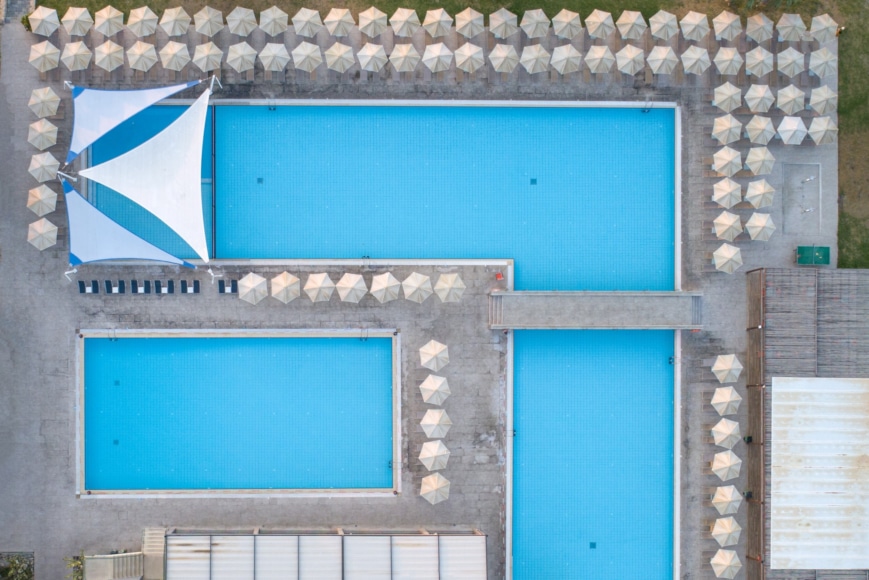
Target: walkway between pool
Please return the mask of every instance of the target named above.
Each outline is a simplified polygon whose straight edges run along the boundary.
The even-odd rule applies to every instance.
[[[559,329],[572,328],[597,329],[702,329],[702,294],[687,292],[569,292],[543,291],[518,291],[514,292],[492,292],[489,297],[489,324],[491,329]]]

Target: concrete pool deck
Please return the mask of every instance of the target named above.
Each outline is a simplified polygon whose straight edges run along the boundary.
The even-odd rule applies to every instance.
[[[29,47],[36,39],[15,22],[0,28],[3,67],[0,76],[0,267],[0,323],[3,327],[0,369],[5,378],[0,401],[0,471],[7,475],[0,497],[0,551],[35,551],[38,578],[61,578],[64,556],[139,548],[142,530],[150,526],[237,528],[254,525],[316,529],[343,527],[447,530],[456,525],[477,527],[488,534],[489,574],[492,579],[504,576],[506,357],[508,336],[488,329],[488,293],[507,286],[494,278],[504,264],[466,266],[456,269],[436,265],[390,268],[400,278],[415,269],[432,276],[443,270],[458,271],[469,287],[460,305],[441,304],[433,297],[421,306],[401,300],[381,307],[370,300],[358,306],[339,303],[312,304],[304,298],[284,306],[271,299],[256,307],[213,291],[208,273],[159,267],[119,266],[81,268],[78,280],[131,278],[198,279],[204,292],[196,296],[82,296],[63,276],[67,263],[63,203],[49,218],[61,227],[58,245],[40,253],[26,242],[27,224],[37,219],[25,206],[26,192],[36,184],[26,171],[33,149],[27,142],[27,126],[36,119],[26,105],[32,88],[49,85],[64,99],[59,141],[68,139],[72,112],[60,76],[46,84],[26,62]],[[426,470],[415,459],[425,438],[417,423],[425,407],[414,388],[429,374],[407,355],[404,368],[405,496],[380,500],[321,499],[129,500],[82,501],[75,498],[74,331],[78,328],[269,328],[277,323],[286,328],[401,327],[407,354],[433,337],[450,346],[453,359],[444,372],[455,387],[445,406],[455,423],[446,441],[453,455],[444,474],[453,484],[450,501],[432,507],[413,493]],[[262,79],[238,84],[227,74],[223,98],[392,98],[659,101],[678,102],[682,108],[682,290],[702,294],[702,332],[682,332],[682,440],[680,570],[682,577],[712,578],[707,559],[718,546],[708,535],[707,522],[717,514],[708,504],[707,490],[720,482],[707,471],[714,448],[704,441],[714,414],[707,400],[717,384],[706,362],[716,354],[745,351],[746,298],[744,273],[754,267],[791,267],[795,245],[829,245],[835,262],[837,211],[837,146],[769,146],[777,161],[769,181],[777,191],[771,213],[778,229],[769,242],[737,241],[746,264],[733,277],[709,270],[709,254],[722,242],[710,240],[704,226],[720,211],[708,206],[714,179],[702,162],[718,148],[708,135],[714,117],[723,113],[709,104],[713,88],[725,81],[716,73],[662,80],[626,77],[618,73],[562,82],[534,79],[521,70],[508,78],[462,80],[423,73],[414,79],[290,78],[285,85]],[[380,273],[383,267],[256,265],[222,267],[223,275],[237,279],[251,269],[265,276],[289,269],[294,273],[314,271]],[[111,88],[143,86],[122,74]],[[804,88],[817,81],[806,76],[798,80]],[[743,139],[734,146],[745,155],[748,145]],[[735,211],[746,219],[751,211],[740,207]],[[147,84],[163,84],[167,79],[153,78]],[[732,483],[744,489],[744,476]],[[737,416],[745,424],[745,405]],[[744,525],[744,506],[736,518]],[[745,455],[741,442],[734,451]],[[781,78],[769,82],[783,87]]]

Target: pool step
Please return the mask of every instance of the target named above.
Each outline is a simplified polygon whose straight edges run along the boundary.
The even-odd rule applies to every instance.
[[[144,528],[142,540],[142,551],[144,555],[144,573],[143,580],[163,580],[164,574],[165,536],[167,530],[164,528]]]

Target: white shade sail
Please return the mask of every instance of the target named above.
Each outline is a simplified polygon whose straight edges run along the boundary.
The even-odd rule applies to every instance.
[[[672,74],[679,63],[679,59],[675,51],[670,46],[656,46],[651,49],[647,58],[648,65],[653,74]]]
[[[746,36],[758,43],[771,39],[773,34],[773,23],[764,13],[758,13],[748,18],[746,25]]]
[[[707,15],[693,11],[689,11],[680,22],[682,33],[686,40],[702,41],[710,31]]]
[[[44,117],[56,115],[60,101],[59,97],[49,86],[44,88],[34,89],[28,102],[28,106],[37,117]]]
[[[376,37],[386,30],[387,26],[387,17],[385,13],[374,7],[370,7],[364,11],[359,13],[359,31],[369,37]]]
[[[724,242],[713,254],[712,262],[717,270],[731,274],[741,267],[743,263],[740,250],[738,248]]]
[[[751,217],[746,221],[745,229],[749,234],[752,240],[763,241],[768,241],[771,237],[776,229],[776,227],[772,219],[771,215],[762,213],[753,213]]]
[[[127,22],[127,28],[137,37],[142,38],[154,34],[156,31],[158,23],[158,16],[149,7],[145,6],[131,10]]]
[[[70,36],[85,36],[93,25],[94,21],[87,9],[79,7],[70,7],[61,20],[63,26]]]
[[[95,65],[109,72],[123,65],[124,61],[124,51],[122,46],[110,40],[109,40],[95,47],[94,52],[94,61]]]
[[[237,6],[227,15],[226,20],[227,26],[232,34],[245,37],[252,33],[257,27],[257,23],[254,11],[248,8]]]
[[[429,409],[425,414],[420,424],[429,439],[437,439],[445,437],[452,426],[452,422],[444,409]]]
[[[378,72],[384,67],[388,59],[384,49],[382,45],[368,42],[358,51],[357,56],[361,69],[365,71]]]
[[[401,72],[411,72],[415,70],[421,60],[421,56],[412,44],[396,44],[389,58],[389,59],[396,71]]]
[[[608,12],[596,9],[585,19],[586,28],[590,37],[595,38],[605,39],[616,29],[611,14]]]
[[[186,111],[159,134],[128,152],[101,164],[80,171],[80,175],[112,189],[141,206],[162,221],[184,240],[200,258],[207,262],[209,258],[204,225],[201,184],[202,147],[210,90],[206,90]]]
[[[732,143],[741,139],[742,135],[742,124],[732,114],[727,114],[715,118],[713,124],[712,137],[717,140],[720,144],[725,145]]]
[[[730,546],[738,544],[742,528],[731,515],[727,517],[717,519],[713,525],[711,532],[712,537],[723,547]]]
[[[805,55],[791,47],[790,47],[778,54],[778,58],[777,67],[779,72],[788,77],[793,77],[798,75],[805,70]]]
[[[581,64],[582,54],[572,45],[569,44],[556,47],[553,51],[550,64],[554,70],[563,75],[579,71]]]
[[[308,295],[312,302],[329,302],[335,288],[335,285],[327,273],[317,273],[309,275],[304,287],[304,291]]]
[[[723,11],[713,19],[713,26],[715,33],[716,40],[734,40],[742,33],[742,27],[739,16],[728,11]]]
[[[466,38],[470,39],[480,34],[485,30],[484,23],[484,18],[483,14],[471,8],[467,8],[457,14],[455,23],[456,27],[456,32]]]
[[[681,57],[685,74],[702,74],[712,65],[707,50],[696,46],[692,46],[684,51]]]
[[[748,122],[745,127],[746,135],[753,144],[767,145],[776,134],[771,118],[757,115],[754,115]]]
[[[741,433],[739,423],[730,419],[722,418],[712,428],[710,432],[716,445],[731,449],[741,440]]]
[[[60,26],[60,21],[57,13],[55,9],[42,6],[38,6],[33,12],[28,15],[28,19],[32,32],[35,34],[47,37],[54,33]]]
[[[721,387],[716,388],[711,399],[711,404],[721,416],[736,414],[740,405],[742,398],[733,386]]]
[[[527,38],[542,38],[547,35],[550,27],[550,21],[542,9],[526,10],[520,23],[520,27],[526,34]]]
[[[400,37],[411,37],[420,26],[419,18],[415,10],[404,8],[398,8],[394,14],[389,18],[389,23],[393,30],[395,36]]]
[[[727,209],[732,207],[741,201],[741,186],[736,182],[729,178],[725,178],[713,184],[713,191],[712,200],[719,205]]]
[[[434,291],[442,302],[459,302],[466,287],[459,275],[454,273],[440,275],[437,282],[434,287]]]
[[[441,440],[437,440],[424,443],[418,457],[421,463],[430,471],[446,469],[450,453],[449,449],[445,446]]]
[[[730,147],[725,146],[713,155],[713,163],[712,168],[720,174],[728,177],[732,177],[742,169],[742,164],[740,152]]]
[[[760,77],[770,73],[773,69],[773,57],[772,53],[762,47],[759,46],[746,53],[745,60],[746,73]]]
[[[39,183],[55,179],[60,165],[58,160],[51,153],[42,153],[32,156],[28,171]]]
[[[56,209],[57,193],[44,184],[28,191],[27,208],[40,217],[52,212]]]
[[[634,75],[644,70],[645,66],[644,51],[632,45],[626,45],[615,54],[618,70],[626,75]]]
[[[271,296],[283,303],[286,304],[299,297],[301,291],[299,278],[285,271],[271,279]]]
[[[803,141],[807,134],[807,130],[801,118],[793,116],[784,116],[780,123],[777,132],[784,145],[800,145]]]
[[[452,17],[441,7],[436,9],[427,11],[422,26],[433,38],[442,37],[448,35],[452,27],[453,21]]]
[[[168,36],[179,36],[185,34],[188,30],[191,18],[183,8],[179,7],[165,9],[158,25],[165,31]]]
[[[265,10],[261,11],[260,16],[259,27],[267,34],[273,37],[282,34],[287,30],[288,26],[289,17],[287,13],[276,6],[273,6]]]
[[[292,17],[293,26],[297,35],[305,37],[313,38],[323,27],[319,12],[303,7]]]
[[[753,175],[763,175],[772,173],[775,161],[775,158],[766,146],[754,147],[750,149],[745,161],[745,168],[749,170]]]
[[[368,293],[368,288],[362,276],[358,274],[350,273],[345,273],[341,278],[336,285],[336,289],[342,302],[357,303]]]
[[[812,120],[808,132],[809,136],[816,145],[821,145],[833,143],[837,140],[838,128],[835,122],[829,117],[817,117]]]
[[[738,513],[739,508],[743,500],[742,494],[732,485],[717,487],[710,501],[720,515],[724,515]]]
[[[434,43],[436,44],[427,45],[422,56],[422,62],[431,72],[435,73],[449,70],[453,59],[453,54],[444,43]]]
[[[518,19],[517,15],[503,8],[499,8],[496,12],[489,14],[489,30],[496,39],[503,39],[515,34],[518,30]]]
[[[812,89],[809,105],[810,109],[821,115],[835,112],[837,108],[838,96],[836,92],[825,85],[820,87]]]
[[[323,60],[319,46],[316,44],[305,41],[291,51],[294,66],[297,70],[301,70],[310,73],[322,64]]]
[[[745,104],[753,113],[764,113],[769,111],[775,101],[775,97],[768,85],[752,84],[749,88],[744,97]]]
[[[327,30],[332,36],[339,37],[349,36],[355,27],[356,24],[350,10],[345,8],[332,8],[323,21]]]
[[[182,70],[191,60],[190,54],[186,44],[173,41],[169,41],[158,53],[164,69],[178,71]]]
[[[193,63],[202,70],[206,72],[213,70],[220,69],[223,56],[223,51],[216,45],[212,42],[207,42],[196,46],[193,57]]]
[[[449,363],[449,354],[447,346],[434,340],[432,340],[419,349],[420,359],[420,364],[424,367],[436,372],[440,370]]]
[[[468,73],[473,73],[485,65],[485,60],[482,48],[473,44],[468,42],[457,48],[454,54],[456,61],[456,67],[461,70]]]
[[[221,12],[208,6],[206,6],[194,14],[194,21],[196,31],[208,37],[212,37],[224,28],[223,17]]]
[[[616,22],[616,25],[623,40],[638,40],[642,38],[647,28],[647,26],[640,12],[629,10],[624,10]]]
[[[495,71],[501,73],[511,73],[519,65],[519,57],[512,45],[506,44],[496,44],[489,54],[489,59]]]
[[[721,355],[717,356],[711,369],[714,374],[720,383],[732,383],[737,381],[743,369],[742,365],[735,354],[729,354],[727,355]]]
[[[76,42],[70,42],[65,45],[60,59],[67,68],[71,71],[83,70],[87,69],[92,59],[92,53],[81,40]]]
[[[422,478],[420,494],[426,500],[433,505],[437,504],[448,499],[449,496],[450,482],[438,472]]]
[[[742,567],[741,561],[735,551],[731,550],[719,549],[711,559],[710,564],[714,572],[718,578],[734,579]]]
[[[421,384],[419,388],[424,402],[434,405],[442,405],[451,393],[448,381],[446,378],[430,374]]]
[[[742,105],[742,96],[741,89],[728,81],[714,89],[712,104],[725,112],[729,113]]]
[[[520,59],[520,63],[529,74],[534,74],[548,71],[548,67],[550,59],[550,53],[545,50],[543,46],[539,44],[524,46]]]
[[[738,477],[740,472],[742,461],[737,455],[730,450],[716,453],[713,458],[711,465],[711,471],[723,481],[727,481]]]
[[[244,276],[238,283],[238,295],[239,299],[249,303],[255,305],[267,297],[268,293],[267,282],[265,278],[255,273],[251,272]]]
[[[675,15],[663,10],[659,10],[656,14],[651,17],[649,21],[651,35],[655,38],[666,41],[678,34],[678,23]]]
[[[394,277],[391,273],[387,272],[373,277],[370,292],[380,303],[384,303],[396,300],[399,296],[400,283],[398,279]]]
[[[832,40],[836,37],[836,33],[838,29],[838,23],[827,14],[823,14],[812,18],[810,33],[819,43],[823,44]]]
[[[756,208],[768,207],[772,205],[775,193],[775,189],[768,183],[766,179],[761,179],[749,183],[746,190],[745,201],[749,203]]]
[[[742,226],[739,216],[725,210],[720,213],[713,221],[713,226],[716,236],[720,239],[731,241],[742,233]]]
[[[123,29],[123,13],[112,6],[108,5],[95,13],[94,28],[99,32],[105,36],[111,36],[119,32]]]
[[[56,144],[58,128],[53,124],[45,119],[42,119],[30,124],[28,131],[28,142],[40,150],[44,150]]]
[[[832,53],[828,48],[824,47],[819,50],[812,52],[810,56],[809,70],[815,75],[821,78],[834,75],[838,72],[837,59],[836,55]]]
[[[615,62],[615,57],[607,46],[601,45],[594,45],[589,48],[586,54],[585,61],[591,73],[610,73]]]
[[[356,64],[355,56],[351,47],[336,41],[332,46],[327,49],[324,54],[326,62],[328,68],[337,72],[343,73]]]
[[[780,41],[789,41],[798,42],[802,40],[806,32],[806,26],[799,14],[794,14],[784,13],[776,24],[776,28]]]
[[[413,302],[419,303],[423,302],[432,295],[433,291],[432,285],[429,277],[413,271],[402,283],[402,288],[406,299]]]
[[[728,47],[722,47],[716,54],[713,60],[716,67],[721,75],[737,75],[742,67],[743,60],[736,48]]]
[[[28,235],[27,239],[29,243],[41,251],[46,249],[56,244],[58,227],[44,217],[28,225]]]
[[[552,19],[552,25],[554,34],[559,38],[571,40],[577,37],[582,31],[582,25],[580,19],[580,15],[576,12],[565,9],[561,9]]]

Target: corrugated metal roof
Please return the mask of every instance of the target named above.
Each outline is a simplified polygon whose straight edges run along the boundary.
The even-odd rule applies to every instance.
[[[342,540],[341,536],[301,536],[299,545],[300,571],[300,580],[341,580],[343,567]]]
[[[387,536],[344,536],[344,580],[391,580],[391,538]]]
[[[869,445],[869,379],[817,378],[787,378],[774,377],[772,381],[771,442],[770,568],[775,569],[869,569]]]
[[[255,561],[256,565],[256,580],[298,580],[298,550],[299,536],[275,536],[261,535],[256,537],[255,547],[256,551]]]

